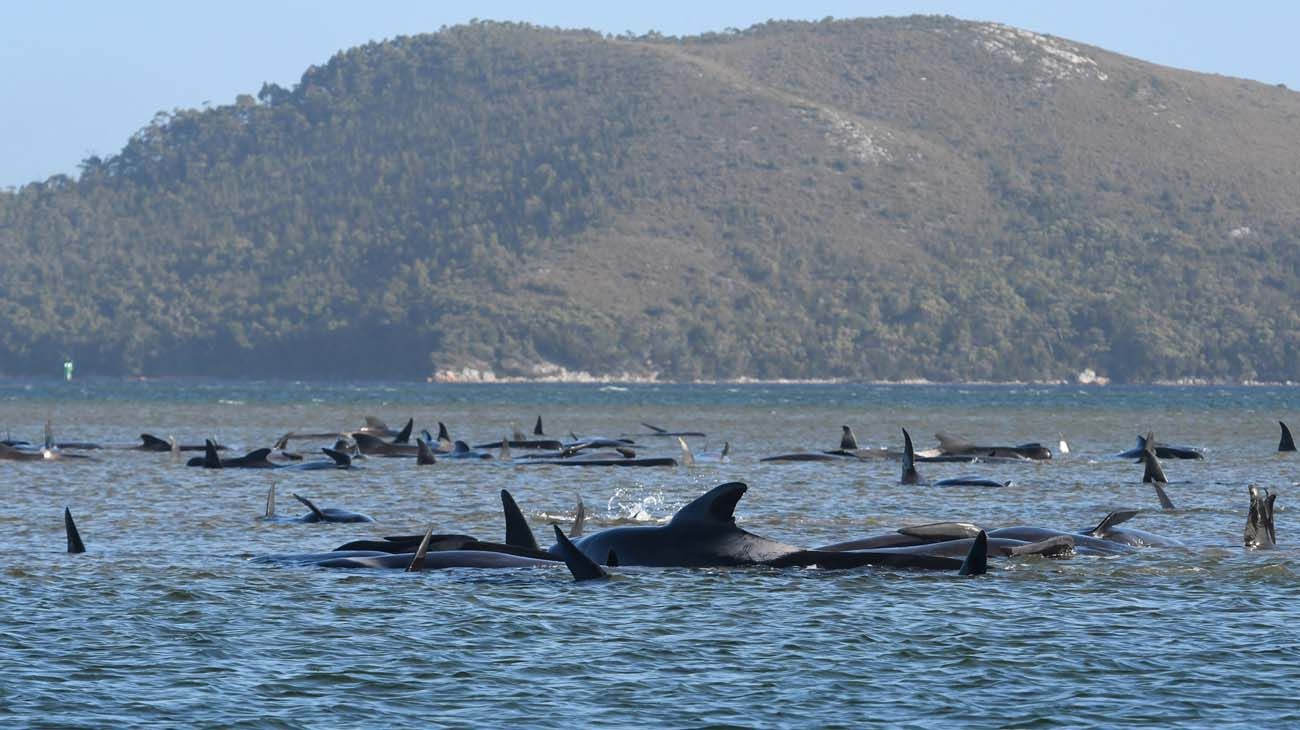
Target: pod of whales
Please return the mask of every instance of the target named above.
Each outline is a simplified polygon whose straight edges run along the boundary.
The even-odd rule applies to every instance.
[[[1198,449],[1187,446],[1175,446],[1166,444],[1154,443],[1153,447],[1156,455],[1162,459],[1204,459],[1204,454]],[[1140,459],[1148,444],[1148,438],[1139,435],[1133,448],[1117,454],[1117,458],[1125,458]]]
[[[1010,486],[1011,482],[1003,482],[976,476],[962,476],[944,479],[929,483],[923,481],[915,466],[915,455],[912,440],[906,429],[902,429],[904,440],[904,448],[900,483],[905,485],[956,486],[1002,487]]]

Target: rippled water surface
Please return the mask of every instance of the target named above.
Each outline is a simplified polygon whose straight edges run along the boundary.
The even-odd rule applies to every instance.
[[[58,439],[129,445],[143,430],[193,443],[214,435],[237,451],[268,445],[287,430],[353,429],[368,414],[432,429],[443,420],[457,439],[492,441],[543,416],[551,436],[643,433],[642,422],[710,434],[690,441],[701,458],[731,442],[732,462],[673,468],[585,470],[494,462],[416,467],[411,460],[369,458],[360,471],[288,472],[189,469],[166,454],[100,449],[92,461],[0,462],[5,507],[0,512],[0,726],[219,726],[286,727],[671,725],[952,727],[1285,726],[1299,722],[1300,638],[1293,498],[1300,460],[1276,452],[1279,419],[1300,423],[1300,388],[1094,388],[1013,386],[716,385],[680,386],[523,385],[449,386],[418,384],[0,379],[0,430],[37,442],[48,418]],[[940,519],[1084,529],[1117,507],[1145,509],[1130,525],[1183,540],[1188,549],[1151,549],[1113,558],[995,560],[985,577],[886,571],[619,569],[609,582],[574,583],[562,568],[405,573],[274,566],[247,560],[260,554],[323,551],[357,538],[438,530],[501,540],[500,489],[510,489],[541,537],[552,520],[568,526],[579,494],[594,514],[588,526],[660,521],[713,485],[733,480],[751,485],[736,513],[743,528],[797,545],[813,546]],[[941,430],[993,444],[1067,440],[1072,453],[1043,464],[920,465],[931,480],[970,472],[1014,481],[1007,489],[900,487],[897,461],[760,465],[763,455],[836,447],[841,423],[853,426],[862,445],[899,447],[901,425],[925,448]],[[1150,428],[1160,440],[1204,448],[1205,461],[1165,461],[1175,511],[1162,512],[1138,465],[1112,458]],[[373,516],[375,524],[281,524],[261,519],[270,482],[276,482],[281,514],[301,513],[290,492]],[[1250,553],[1241,549],[1249,483],[1278,489],[1278,550]],[[70,505],[89,552],[66,555],[61,512]],[[676,455],[672,440],[641,438],[644,453]]]

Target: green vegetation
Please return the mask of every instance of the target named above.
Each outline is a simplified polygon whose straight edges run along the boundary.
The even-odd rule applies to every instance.
[[[270,85],[227,106],[160,114],[115,156],[85,159],[78,179],[59,176],[0,196],[0,373],[52,372],[70,354],[85,373],[414,377],[467,366],[527,375],[541,362],[594,373],[658,374],[667,378],[1057,379],[1091,368],[1120,382],[1176,378],[1300,380],[1300,147],[1293,143],[1300,96],[1273,86],[1167,69],[1069,42],[944,18],[770,23],[741,32],[689,38],[623,37],[485,22],[353,48],[306,72],[293,90]]]

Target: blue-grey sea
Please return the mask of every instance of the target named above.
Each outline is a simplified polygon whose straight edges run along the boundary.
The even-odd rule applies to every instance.
[[[0,433],[39,442],[47,419],[57,440],[129,446],[145,431],[191,443],[212,436],[240,451],[269,445],[285,431],[354,430],[369,415],[434,431],[441,420],[455,437],[478,443],[530,428],[539,414],[553,437],[644,434],[642,423],[708,433],[689,440],[700,460],[694,468],[578,469],[493,461],[415,467],[414,460],[370,458],[354,471],[288,472],[190,469],[169,454],[104,448],[87,459],[0,463],[0,726],[7,727],[979,727],[1287,727],[1300,725],[1300,587],[1295,509],[1300,458],[1277,452],[1280,419],[1300,427],[1300,388],[887,385],[426,384],[420,383],[79,379],[0,379]],[[749,483],[736,515],[744,528],[794,545],[814,546],[938,520],[1085,530],[1112,509],[1142,508],[1129,525],[1180,539],[1187,548],[1148,548],[1119,557],[993,559],[986,576],[883,570],[617,568],[611,580],[575,583],[563,567],[406,573],[260,564],[249,559],[263,554],[325,551],[352,539],[421,532],[428,528],[502,540],[500,489],[509,489],[543,538],[554,521],[567,528],[580,495],[589,509],[588,531],[616,524],[656,524],[717,483]],[[852,425],[862,446],[900,447],[902,426],[926,449],[941,430],[987,445],[1043,441],[1055,454],[1049,463],[921,464],[930,480],[969,472],[1014,482],[1006,488],[900,486],[897,460],[762,464],[764,455],[837,447],[841,425]],[[1203,448],[1204,461],[1164,461],[1175,510],[1162,511],[1138,464],[1113,457],[1150,429],[1160,441]],[[282,515],[306,512],[288,494],[374,516],[374,524],[288,524],[262,520],[267,489],[275,481]],[[1250,484],[1277,490],[1277,550],[1246,552],[1242,538]],[[61,514],[70,506],[88,551],[67,555]],[[677,455],[675,440],[634,436],[643,455]],[[726,441],[733,447],[728,463],[711,462]]]

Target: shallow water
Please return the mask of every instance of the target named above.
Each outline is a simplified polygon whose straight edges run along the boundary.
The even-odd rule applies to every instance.
[[[168,455],[103,449],[92,462],[0,463],[6,509],[1,510],[0,726],[188,725],[270,727],[663,725],[988,727],[1287,725],[1300,719],[1292,696],[1300,678],[1300,637],[1292,607],[1300,595],[1292,509],[1300,458],[1276,453],[1278,418],[1300,423],[1300,388],[1099,388],[1023,386],[707,385],[531,385],[447,386],[422,384],[0,379],[0,429],[36,441],[49,418],[59,439],[127,445],[143,430],[193,443],[211,434],[238,450],[266,445],[288,430],[350,429],[370,414],[435,430],[439,419],[467,441],[493,441],[542,414],[552,436],[644,433],[640,422],[709,433],[691,442],[701,458],[732,442],[732,462],[679,468],[597,470],[446,461],[418,470],[410,460],[368,459],[361,470],[294,473],[188,469]],[[996,560],[985,578],[888,571],[618,569],[612,581],[575,584],[562,568],[406,574],[250,564],[256,554],[328,550],[351,539],[438,529],[501,539],[499,489],[510,489],[543,538],[551,520],[567,525],[580,494],[592,514],[588,529],[635,520],[658,522],[711,486],[733,479],[751,485],[736,514],[742,527],[789,543],[812,546],[942,519],[1083,529],[1118,507],[1142,507],[1132,526],[1182,539],[1189,549],[1150,549],[1114,558]],[[1014,481],[1005,489],[898,486],[898,462],[760,464],[762,455],[836,447],[841,423],[853,426],[862,445],[899,446],[901,425],[925,448],[937,430],[965,434],[983,443],[1070,442],[1071,454],[1044,464],[919,465],[931,480],[970,472]],[[1159,440],[1205,448],[1205,461],[1165,461],[1175,511],[1161,513],[1139,465],[1109,458],[1150,428]],[[281,515],[303,512],[289,492],[373,516],[376,524],[286,524],[261,521],[267,486],[276,482]],[[1278,489],[1278,550],[1250,553],[1241,549],[1249,483]],[[64,554],[62,506],[71,505],[89,552]],[[671,439],[641,439],[650,454],[676,454]]]

